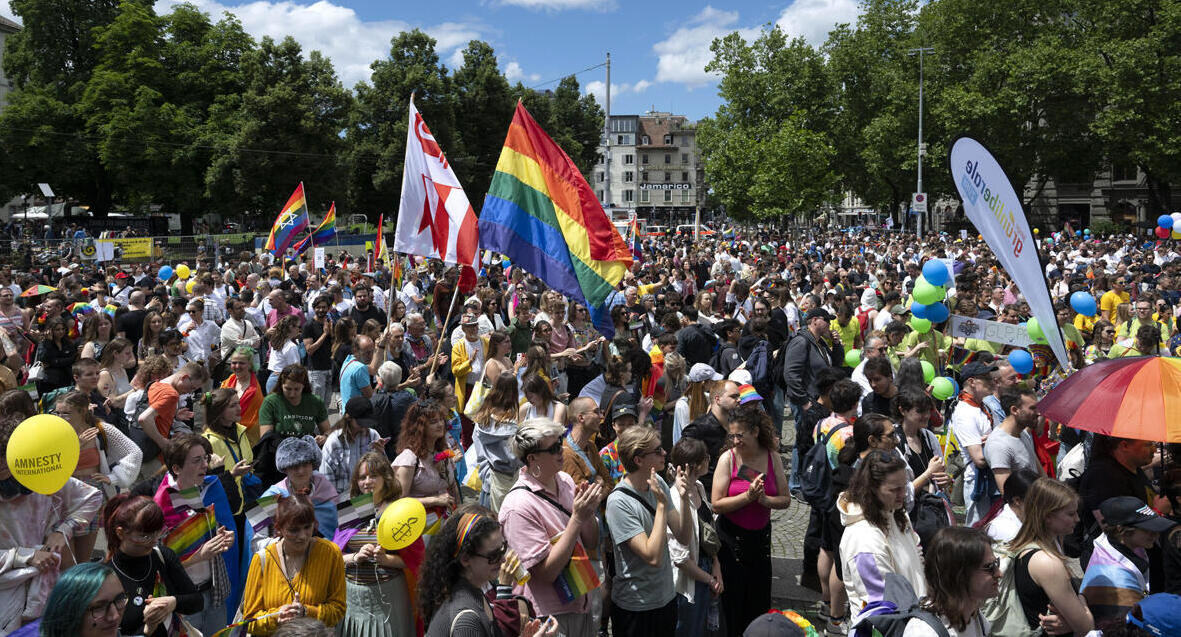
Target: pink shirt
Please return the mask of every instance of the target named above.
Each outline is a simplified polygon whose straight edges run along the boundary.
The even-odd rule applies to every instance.
[[[544,487],[526,471],[522,471],[512,491],[505,496],[499,512],[499,520],[510,546],[519,556],[522,564],[527,568],[531,568],[547,558],[551,547],[550,539],[565,531],[570,517],[539,496],[515,487],[524,486],[531,491],[546,491]],[[538,616],[588,612],[589,608],[587,594],[568,604],[561,604],[552,582],[541,582],[532,577],[524,586],[516,586],[514,593],[523,595],[531,601]],[[572,512],[575,486],[571,477],[564,472],[559,472],[556,477],[558,484],[558,493],[546,492],[549,496],[568,510]]]

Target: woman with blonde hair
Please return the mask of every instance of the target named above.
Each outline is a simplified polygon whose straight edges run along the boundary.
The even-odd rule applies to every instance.
[[[1043,477],[1035,481],[1027,493],[1023,504],[1024,521],[1017,535],[1010,543],[1010,562],[1006,570],[1013,570],[1014,585],[1028,626],[1032,631],[1042,627],[1047,634],[1085,634],[1094,629],[1094,618],[1073,581],[1061,543],[1062,538],[1073,531],[1079,520],[1079,497],[1071,487],[1054,479]],[[1048,605],[1053,605],[1057,615],[1046,618]]]
[[[345,568],[347,610],[336,634],[344,637],[397,637],[415,634],[416,614],[411,601],[411,591],[416,589],[418,570],[423,560],[425,549],[421,538],[403,550],[388,551],[379,545],[376,532],[376,522],[387,507],[402,496],[401,488],[384,453],[368,452],[360,458],[350,480],[349,491],[353,498],[366,494],[372,494],[374,514],[356,527],[338,529],[334,541],[342,551]]]
[[[517,399],[518,393],[517,379],[512,372],[504,371],[493,381],[492,387],[480,408],[473,417],[474,424],[473,443],[476,447],[479,460],[477,467],[482,484],[480,502],[494,511],[498,511],[503,498],[516,482],[521,464],[511,450],[510,442],[517,430],[519,412]]]
[[[222,467],[234,480],[237,486],[240,501],[234,516],[242,515],[246,502],[253,501],[262,490],[261,480],[253,474],[253,452],[247,428],[239,422],[242,415],[241,404],[234,389],[219,388],[202,395],[200,403],[205,410],[205,430],[201,435],[210,443],[213,455],[222,460]]]
[[[141,338],[137,346],[137,356],[140,361],[144,361],[150,356],[162,353],[160,349],[159,338],[166,328],[166,324],[161,312],[154,310],[149,310],[145,315],[142,326]]]
[[[103,349],[102,355],[99,359],[100,367],[98,386],[100,393],[109,400],[113,409],[124,409],[127,397],[134,391],[127,370],[134,368],[137,363],[132,343],[127,338],[117,337],[109,342]]]

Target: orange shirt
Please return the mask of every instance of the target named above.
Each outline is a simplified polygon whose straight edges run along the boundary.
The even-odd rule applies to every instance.
[[[156,382],[149,387],[148,392],[149,406],[156,411],[156,424],[158,432],[166,439],[170,438],[171,427],[177,411],[179,400],[179,394],[173,386],[164,382]]]

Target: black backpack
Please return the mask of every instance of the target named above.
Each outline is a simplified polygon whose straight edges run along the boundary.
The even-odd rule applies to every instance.
[[[914,492],[914,507],[910,510],[909,518],[915,531],[919,535],[921,546],[928,546],[936,533],[943,528],[954,526],[954,514],[947,500],[939,495],[924,490]]]
[[[884,578],[884,586],[882,600],[870,604],[863,609],[857,624],[849,630],[850,637],[902,637],[908,624],[913,619],[920,619],[925,623],[940,637],[950,637],[949,631],[934,614],[921,608],[912,586],[904,577],[895,573],[887,573]],[[979,612],[973,617],[973,621],[980,621]]]
[[[805,501],[812,507],[827,511],[832,503],[832,470],[829,464],[827,452],[827,442],[840,430],[850,426],[847,422],[831,428],[807,453],[800,465],[801,481],[801,492]]]

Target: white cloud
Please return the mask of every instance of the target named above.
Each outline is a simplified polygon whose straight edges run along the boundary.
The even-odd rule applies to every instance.
[[[508,82],[513,83],[520,81],[525,82],[535,83],[541,80],[540,74],[534,73],[526,74],[518,62],[512,61],[507,64],[504,69],[504,76]]]
[[[22,20],[18,19],[12,11],[8,2],[0,2],[0,16],[8,19],[20,24],[22,23]]]
[[[578,9],[600,11],[611,11],[617,8],[615,0],[497,0],[495,4],[513,6],[533,10],[543,10],[550,12]]]
[[[638,93],[642,92],[650,86],[652,83],[646,80],[641,80],[635,84],[627,83],[621,83],[619,84],[612,82],[611,87],[611,91],[613,100],[617,97],[627,93]],[[601,106],[605,106],[605,93],[606,85],[604,81],[596,80],[586,84],[583,89],[585,94],[593,95],[596,100]]]
[[[827,40],[828,34],[838,23],[855,24],[860,11],[857,0],[795,0],[791,5],[784,9],[776,23],[785,33],[792,37],[801,37],[814,46],[819,46]]]
[[[716,75],[705,72],[705,67],[714,58],[710,46],[714,40],[736,30],[748,40],[758,36],[759,28],[741,28],[734,26],[738,21],[739,14],[706,6],[702,11],[664,40],[654,45],[653,49],[658,57],[656,81],[682,83],[691,88],[702,86],[716,79]]]
[[[292,35],[306,51],[318,50],[330,59],[346,87],[370,78],[371,72],[369,66],[373,61],[388,57],[391,38],[398,33],[418,27],[436,39],[436,50],[449,66],[457,51],[462,63],[462,50],[470,39],[480,39],[484,26],[480,24],[446,22],[435,25],[416,25],[397,20],[363,21],[353,9],[324,0],[306,4],[285,0],[274,1],[262,0],[235,5],[212,0],[189,0],[216,21],[226,11],[238,16],[247,32],[258,38],[269,36],[277,40]],[[158,13],[167,13],[180,0],[159,0],[155,6]]]

